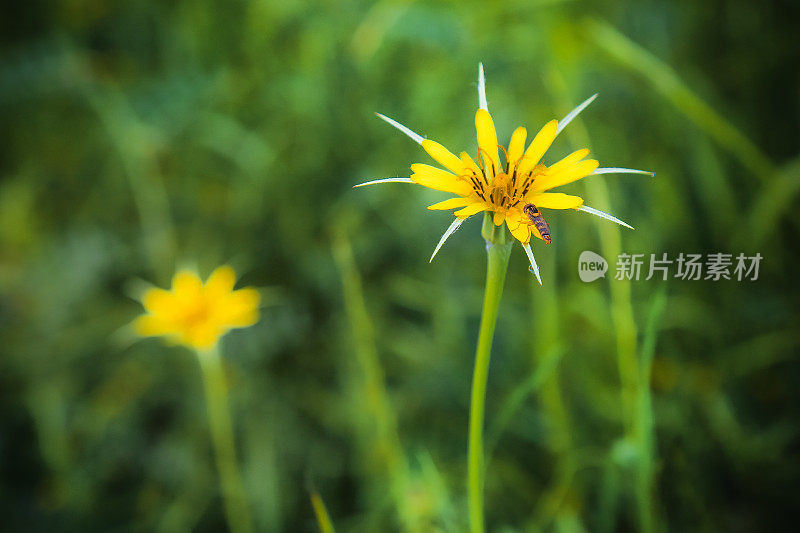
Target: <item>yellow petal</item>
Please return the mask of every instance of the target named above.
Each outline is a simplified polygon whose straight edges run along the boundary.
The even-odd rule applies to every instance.
[[[192,295],[199,294],[202,287],[202,282],[196,273],[186,270],[175,273],[172,282],[172,291],[175,295],[184,297]]]
[[[537,193],[539,194],[534,194],[525,199],[539,208],[560,209],[573,209],[579,207],[583,204],[583,199],[578,196],[569,195],[561,193]]]
[[[558,125],[558,121],[552,120],[545,125],[537,134],[524,154],[518,166],[518,174],[525,174],[534,168],[551,145],[556,135]]]
[[[259,318],[259,313],[258,308],[260,301],[260,294],[255,288],[245,288],[233,292],[223,301],[215,311],[215,318],[221,325],[227,328],[237,328],[246,327],[255,324]]]
[[[462,161],[443,146],[435,141],[427,140],[423,140],[421,145],[432,158],[449,170],[457,175],[463,174],[463,165]]]
[[[513,133],[508,148],[509,168],[509,172],[512,172],[512,168],[515,168],[517,164],[523,155],[527,133],[526,127],[518,127]]]
[[[486,203],[480,202],[478,203],[474,203],[460,210],[455,212],[454,215],[459,218],[465,218],[473,215],[479,212],[484,211],[487,209]]]
[[[252,310],[248,311],[244,311],[240,314],[233,318],[229,323],[230,327],[241,328],[248,327],[253,325],[257,323],[260,317],[258,310]]]
[[[483,158],[485,166],[492,177],[497,174],[502,172],[503,167],[500,164],[496,131],[491,116],[487,110],[480,109],[476,112],[475,121],[479,151],[480,151],[479,160]]]
[[[226,323],[226,325],[231,328],[241,328],[248,327],[257,323],[260,315],[258,309],[243,309],[233,316],[232,314],[230,318]]]
[[[512,226],[510,222],[508,226],[511,232],[513,237],[520,241],[521,243],[526,244],[530,241],[530,226],[526,224],[520,223]]]
[[[206,290],[215,295],[221,295],[232,291],[236,281],[236,275],[233,269],[227,265],[223,265],[214,270],[205,283]]]
[[[133,324],[134,330],[137,335],[144,336],[157,336],[169,334],[175,332],[174,324],[170,321],[154,315],[144,315],[137,318]]]
[[[597,160],[584,160],[556,174],[552,175],[548,174],[534,180],[532,192],[541,192],[569,183],[573,182],[586,176],[598,168],[599,164]]]
[[[471,193],[473,189],[469,183],[451,173],[429,165],[421,164],[414,164],[410,166],[413,173],[411,176],[412,181],[426,187],[437,190],[458,194],[463,196]]]
[[[506,217],[506,222],[510,231],[512,228],[516,228],[522,221],[522,217],[527,217],[517,208],[511,208],[507,210]]]
[[[475,201],[469,198],[460,197],[456,198],[453,198],[439,202],[428,207],[429,210],[445,210],[463,207],[471,204]]]
[[[493,222],[495,226],[500,226],[503,222],[504,221],[506,216],[506,212],[504,211],[495,211],[494,214],[493,218]]]
[[[550,166],[545,171],[545,175],[553,175],[562,171],[576,163],[585,157],[589,154],[589,149],[583,148],[572,153]]]
[[[181,340],[182,343],[198,350],[206,350],[215,346],[222,335],[226,332],[215,325],[207,324],[201,327],[197,327],[183,333]]]
[[[189,271],[180,271],[174,276],[172,284],[173,302],[171,313],[177,317],[194,314],[199,306],[202,306],[205,299],[203,292],[202,280],[194,273]]]
[[[478,176],[482,181],[482,172],[479,167],[471,157],[465,152],[460,152],[460,158],[466,171],[473,173]]]
[[[515,232],[523,237],[526,230],[530,236],[534,236],[541,239],[541,236],[536,227],[528,223],[528,216],[519,210],[515,208],[508,211],[506,221],[508,226],[513,235]],[[521,241],[524,245],[527,241]],[[523,225],[527,230],[522,229]],[[527,240],[531,240],[529,236]]]
[[[145,309],[150,313],[158,315],[166,315],[171,313],[175,307],[175,301],[174,296],[171,292],[158,288],[151,288],[146,291],[142,298],[142,303]]]

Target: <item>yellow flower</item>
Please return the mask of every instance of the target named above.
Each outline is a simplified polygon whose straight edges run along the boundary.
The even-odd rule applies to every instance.
[[[578,210],[602,217],[632,229],[629,225],[608,214],[584,205],[582,197],[549,191],[593,174],[630,173],[654,175],[650,172],[624,168],[599,168],[598,160],[588,159],[589,149],[580,149],[550,165],[543,164],[542,159],[558,134],[587,106],[595,99],[595,95],[586,100],[560,121],[552,120],[540,129],[526,149],[527,129],[518,127],[512,134],[507,148],[498,144],[496,130],[486,102],[484,72],[480,64],[478,82],[479,106],[475,118],[479,154],[474,159],[465,151],[457,156],[437,142],[426,139],[399,123],[381,114],[377,115],[417,142],[444,169],[420,163],[411,165],[412,175],[408,178],[401,177],[375,180],[360,184],[355,187],[379,183],[396,182],[415,183],[429,188],[458,195],[427,207],[432,210],[459,209],[454,214],[456,218],[445,232],[431,256],[431,261],[443,244],[468,217],[484,211],[492,212],[495,226],[505,223],[515,239],[521,243],[527,254],[534,272],[541,283],[537,266],[530,247],[531,236],[550,242],[549,229],[539,209]]]
[[[204,284],[197,274],[189,271],[179,271],[173,278],[171,291],[151,287],[142,297],[142,303],[147,312],[134,322],[135,331],[142,336],[166,336],[170,341],[198,350],[209,349],[215,346],[220,338],[232,329],[250,326],[258,322],[260,295],[255,288],[233,289],[236,279],[233,269],[228,266],[221,266],[212,273]]]

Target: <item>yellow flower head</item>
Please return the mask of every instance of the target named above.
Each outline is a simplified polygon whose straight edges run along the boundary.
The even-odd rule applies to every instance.
[[[144,336],[166,336],[170,341],[195,349],[208,349],[214,347],[220,338],[232,329],[245,327],[255,324],[259,318],[260,295],[255,288],[234,289],[236,277],[232,267],[222,265],[213,272],[205,283],[192,271],[180,271],[174,276],[171,291],[153,287],[145,292],[141,302],[148,313],[141,316],[133,323],[137,334]]]
[[[541,281],[530,246],[532,235],[550,244],[549,228],[539,209],[574,209],[602,217],[630,228],[627,224],[608,214],[584,205],[582,197],[547,191],[593,174],[620,173],[652,174],[651,172],[622,168],[599,168],[598,160],[588,159],[589,149],[581,149],[548,166],[541,161],[556,137],[571,120],[595,99],[596,94],[585,101],[560,121],[552,120],[543,127],[526,147],[527,131],[523,126],[513,132],[507,148],[498,144],[496,130],[486,102],[484,72],[480,64],[478,82],[479,106],[475,118],[478,152],[475,158],[463,151],[457,156],[437,142],[426,139],[392,119],[380,114],[378,116],[404,133],[418,143],[444,169],[424,164],[412,164],[410,178],[389,178],[370,181],[356,186],[390,182],[414,183],[433,189],[458,195],[427,207],[432,210],[459,209],[454,214],[456,218],[444,234],[432,255],[431,261],[447,238],[455,232],[464,220],[483,211],[492,212],[494,225],[499,226],[505,222],[514,238],[522,244],[529,258],[534,272]]]

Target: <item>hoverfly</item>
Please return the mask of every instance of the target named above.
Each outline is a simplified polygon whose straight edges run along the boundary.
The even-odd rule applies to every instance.
[[[523,210],[528,216],[533,225],[537,228],[542,238],[547,245],[551,244],[551,237],[548,224],[547,223],[536,206],[531,203],[529,203],[524,206]]]

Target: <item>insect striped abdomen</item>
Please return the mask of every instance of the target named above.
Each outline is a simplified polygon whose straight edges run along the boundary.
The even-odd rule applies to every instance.
[[[528,216],[533,224],[538,230],[546,244],[551,244],[551,237],[548,224],[547,223],[535,205],[529,203],[524,206],[523,210]]]

